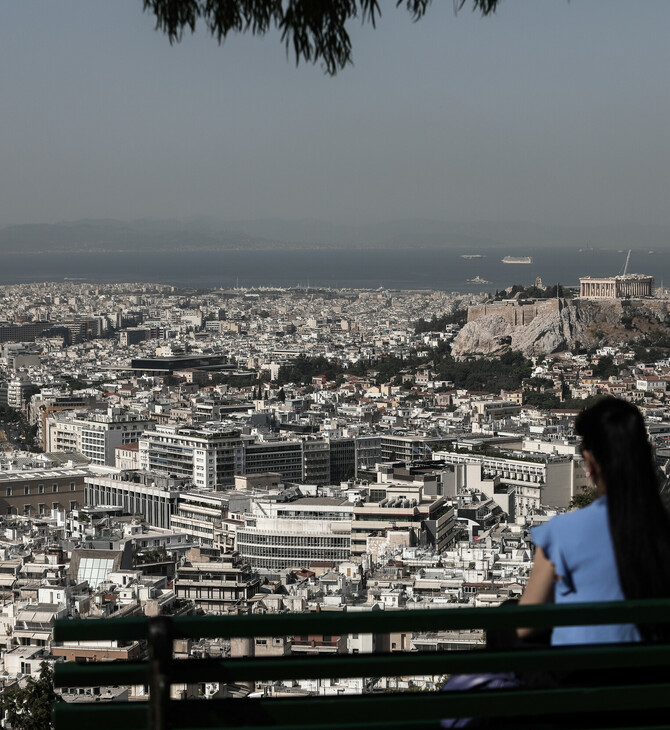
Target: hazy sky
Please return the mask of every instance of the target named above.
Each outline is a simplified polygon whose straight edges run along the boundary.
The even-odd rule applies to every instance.
[[[0,225],[92,218],[185,218],[202,215],[231,219],[275,217],[361,223],[416,216],[454,221],[493,220],[588,224],[637,223],[670,224],[670,3],[665,0],[504,0],[495,16],[483,19],[466,8],[456,15],[450,0],[436,0],[425,19],[415,24],[389,0],[380,0],[385,13],[376,30],[352,26],[355,65],[329,79],[320,68],[288,62],[278,36],[233,38],[220,47],[201,29],[172,48],[137,0],[0,0]]]

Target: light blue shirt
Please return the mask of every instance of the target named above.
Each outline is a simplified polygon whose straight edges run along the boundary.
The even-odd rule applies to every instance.
[[[536,546],[541,547],[555,568],[556,575],[561,577],[554,584],[554,600],[556,604],[626,600],[621,587],[609,526],[606,495],[584,508],[564,514],[558,515],[545,524],[531,529],[531,536]],[[635,624],[614,624],[609,625],[555,627],[552,633],[551,645],[614,643],[642,641]]]

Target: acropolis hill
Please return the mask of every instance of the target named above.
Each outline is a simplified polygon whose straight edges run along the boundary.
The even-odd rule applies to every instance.
[[[453,354],[457,356],[488,355],[508,349],[518,350],[527,356],[546,354],[574,349],[578,344],[587,348],[631,342],[649,341],[652,345],[668,338],[667,327],[670,322],[670,300],[649,298],[614,298],[596,298],[525,300],[520,298],[472,306],[468,308],[468,321],[454,341]]]

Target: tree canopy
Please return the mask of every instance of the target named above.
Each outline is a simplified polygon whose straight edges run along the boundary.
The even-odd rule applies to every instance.
[[[156,28],[167,35],[171,44],[182,40],[185,29],[194,32],[199,21],[203,22],[209,32],[221,44],[229,34],[250,32],[254,35],[264,35],[273,28],[279,31],[288,56],[293,51],[297,65],[301,60],[311,63],[322,62],[326,74],[333,75],[352,62],[352,47],[347,25],[350,21],[360,18],[362,23],[370,23],[374,28],[381,13],[379,0],[144,0],[144,10],[155,16]],[[395,7],[404,6],[414,21],[422,19],[433,0],[396,0]],[[455,8],[460,9],[470,1],[474,10],[485,16],[495,11],[501,0],[454,0]]]
[[[14,730],[49,730],[53,729],[52,714],[52,706],[58,699],[53,687],[53,673],[46,662],[41,662],[39,678],[29,677],[24,687],[14,687],[0,694],[0,709],[4,714],[5,722]]]

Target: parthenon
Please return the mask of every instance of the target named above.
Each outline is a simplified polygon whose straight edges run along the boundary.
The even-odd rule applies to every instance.
[[[605,298],[648,297],[652,296],[653,276],[639,274],[630,274],[622,276],[606,277],[580,277],[580,298],[596,298],[601,299]]]

